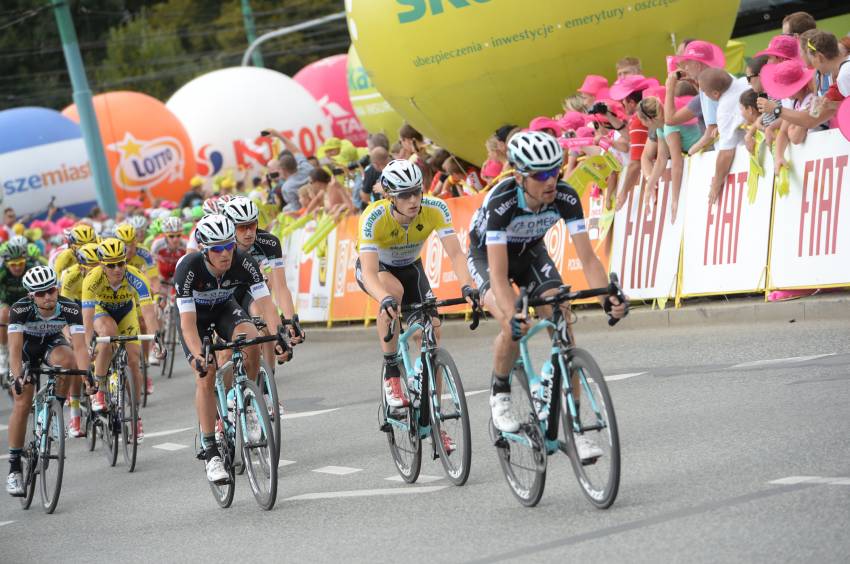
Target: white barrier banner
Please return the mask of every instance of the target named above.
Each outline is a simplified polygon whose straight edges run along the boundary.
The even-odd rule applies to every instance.
[[[739,147],[727,177],[723,193],[716,204],[709,207],[708,200],[712,180],[714,176],[717,152],[705,153],[691,157],[687,187],[688,201],[685,211],[685,225],[683,241],[681,295],[718,294],[759,290],[764,288],[766,277],[774,170],[773,158],[769,150],[763,149],[762,162],[764,173],[759,179],[755,201],[751,204],[748,199],[748,181],[750,169],[750,156],[745,147]]]
[[[632,191],[627,202],[615,216],[613,241],[609,271],[618,273],[624,291],[632,298],[642,299],[667,298],[675,296],[683,221],[686,199],[685,181],[688,177],[688,164],[686,158],[683,173],[683,184],[680,194],[676,223],[671,222],[672,187],[669,164],[659,183],[656,203],[653,207],[644,202],[643,191],[644,179]]]
[[[331,269],[334,264],[336,245],[336,230],[334,229],[327,238],[309,253],[300,252],[301,247],[315,231],[316,223],[312,222],[306,227],[300,231],[299,250],[300,255],[297,290],[296,307],[300,320],[310,322],[320,322],[327,321],[329,317],[329,307],[333,282]]]
[[[790,150],[790,194],[785,197],[776,196],[771,252],[771,288],[799,288],[850,284],[850,206],[847,192],[850,187],[850,145],[837,128],[827,131],[810,134],[803,145],[793,145]]]

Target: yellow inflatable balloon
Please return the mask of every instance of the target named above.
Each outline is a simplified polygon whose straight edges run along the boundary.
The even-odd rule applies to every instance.
[[[346,2],[350,37],[376,88],[397,112],[435,142],[475,163],[485,159],[484,141],[496,128],[507,123],[526,124],[535,116],[559,113],[561,99],[576,92],[586,74],[601,74],[614,79],[616,61],[625,56],[640,57],[645,75],[666,78],[665,56],[673,53],[675,43],[686,37],[708,40],[723,47],[730,35],[739,5],[739,0],[649,0],[580,2],[564,0],[350,0]],[[368,129],[366,118],[357,114]]]
[[[389,104],[377,90],[371,80],[369,72],[364,67],[353,45],[349,49],[347,67],[349,95],[352,106],[357,117],[362,125],[371,133],[385,133],[393,144],[398,138],[398,132],[404,120]]]

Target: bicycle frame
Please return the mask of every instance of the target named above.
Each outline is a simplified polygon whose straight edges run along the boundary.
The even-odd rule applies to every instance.
[[[34,425],[38,426],[41,422],[46,421],[50,402],[56,399],[55,393],[56,381],[55,375],[49,374],[47,383],[42,387],[40,387],[40,375],[36,375],[36,379],[34,385],[37,390],[33,395],[32,406],[33,412],[35,416]],[[42,429],[40,433],[38,429],[34,428],[34,431],[39,439],[38,451],[40,453],[47,449],[47,440],[48,434]]]
[[[233,368],[233,380],[232,384],[236,400],[236,410],[234,421],[244,419],[237,416],[245,409],[241,383],[248,379],[244,366],[242,350],[238,348],[233,350],[233,354],[227,362],[216,370],[215,389],[220,412],[225,415],[222,422],[227,438],[235,444],[236,429],[235,425],[230,423],[229,419],[226,415],[228,411],[227,402],[227,390],[224,380],[224,375],[228,369]],[[247,431],[242,420],[242,437],[248,437]]]

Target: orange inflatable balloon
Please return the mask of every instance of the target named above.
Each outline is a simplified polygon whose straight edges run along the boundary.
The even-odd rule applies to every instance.
[[[119,201],[126,197],[139,197],[139,191],[146,190],[152,198],[162,198],[178,201],[189,187],[189,181],[196,173],[193,147],[183,125],[161,101],[141,93],[121,91],[97,95],[92,99],[111,173],[114,190]],[[79,116],[75,105],[71,105],[61,112],[67,117],[79,123]]]

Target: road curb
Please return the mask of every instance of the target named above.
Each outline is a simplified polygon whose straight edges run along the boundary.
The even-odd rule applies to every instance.
[[[736,323],[789,322],[850,319],[850,294],[832,294],[821,296],[813,296],[785,302],[765,302],[763,298],[735,297],[725,301],[714,299],[709,301],[685,303],[681,308],[653,309],[647,306],[633,307],[627,319],[617,325],[617,330],[640,330],[651,328],[682,327],[700,325],[720,325]],[[308,342],[337,342],[341,340],[372,340],[377,336],[373,322],[368,328],[359,322],[355,324],[340,325],[330,328],[316,326],[308,328]],[[576,311],[577,323],[585,330],[602,330],[608,328],[606,317],[595,307]],[[450,338],[470,335],[467,322],[459,319],[444,320],[441,330],[442,335]],[[498,325],[489,319],[482,322],[475,333],[494,336],[498,330]]]

